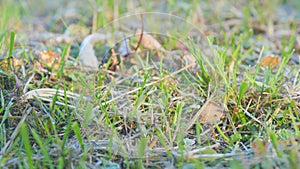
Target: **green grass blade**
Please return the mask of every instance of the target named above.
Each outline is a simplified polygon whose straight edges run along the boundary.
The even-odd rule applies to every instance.
[[[26,161],[30,169],[31,168],[35,168],[34,165],[34,163],[32,157],[32,153],[33,155],[31,144],[30,142],[28,133],[26,128],[26,124],[24,124],[21,126],[21,130],[20,133],[22,137],[23,141],[24,149],[25,147],[25,152],[27,157],[27,161]]]
[[[248,83],[244,81],[243,81],[240,86],[239,95],[238,101],[238,105],[240,105],[240,102],[246,91],[248,86]]]
[[[70,47],[70,44],[66,44],[68,45],[64,48],[60,61],[61,59],[60,65],[59,63],[58,74],[59,76],[57,77],[62,78],[64,68],[65,64],[65,59],[68,51]]]
[[[37,143],[41,149],[42,152],[45,158],[45,162],[47,162],[49,166],[50,169],[53,169],[54,167],[51,160],[49,155],[48,152],[48,151],[44,145],[43,141],[40,137],[35,131],[36,130],[31,129],[32,134]]]
[[[13,97],[5,108],[4,114],[2,118],[2,120],[0,125],[1,127],[7,118],[9,113],[9,111],[13,104]],[[1,94],[1,100],[3,100],[2,97],[2,91]],[[2,104],[4,103],[3,101]]]
[[[58,160],[58,162],[57,169],[64,169],[64,158],[62,157],[61,156]]]
[[[61,146],[62,146],[62,150],[64,150],[66,141],[67,141],[68,136],[71,130],[72,125],[70,124],[72,124],[72,120],[71,115],[68,120],[68,122],[67,126],[65,130],[65,134],[64,134]]]
[[[214,122],[216,128],[219,133],[226,141],[230,143],[230,140],[223,132],[216,122]]]
[[[268,130],[270,131],[268,132],[270,137],[271,142],[279,158],[280,157],[281,158],[282,157],[282,153],[280,149],[279,148],[279,143],[277,138],[275,134],[272,130]]]
[[[82,149],[83,150],[84,150],[84,146],[83,141],[80,130],[79,125],[77,122],[75,122],[72,127],[75,134]]]
[[[11,59],[13,54],[14,44],[15,36],[15,32],[11,32],[10,41],[9,56],[7,59],[8,63],[9,70],[13,70],[12,64],[11,63]]]
[[[145,152],[147,144],[147,138],[145,137],[141,137],[138,147],[138,157],[141,158],[142,158]]]

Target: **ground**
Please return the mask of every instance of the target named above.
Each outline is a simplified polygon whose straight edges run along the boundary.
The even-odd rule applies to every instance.
[[[300,161],[299,131],[300,121],[300,3],[296,0],[254,1],[178,1],[174,0],[162,1],[76,0],[71,1],[65,0],[50,1],[36,0],[19,1],[15,0],[1,0],[0,5],[0,100],[0,168],[297,168]]]

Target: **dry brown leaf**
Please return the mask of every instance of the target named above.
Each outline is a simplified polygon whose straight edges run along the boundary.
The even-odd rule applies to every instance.
[[[189,122],[185,130],[187,131],[195,124],[198,119],[203,123],[208,123],[219,122],[219,121],[224,115],[224,111],[223,107],[216,103],[209,100],[206,101],[206,102],[201,108],[194,116]]]
[[[59,67],[61,59],[60,55],[54,52],[50,51],[42,51],[38,57],[38,62],[35,62],[34,65],[35,69],[41,72],[48,72],[50,71],[46,68],[54,68],[52,69],[57,70]]]
[[[45,66],[52,67],[53,65],[53,69],[57,70],[59,67],[61,57],[58,54],[51,51],[42,51],[38,57],[39,62],[43,64],[45,64]]]
[[[281,60],[279,57],[273,56],[267,56],[263,58],[261,64],[262,68],[263,67],[275,68],[276,67],[280,64]]]
[[[10,61],[11,65],[15,68],[18,68],[24,65],[24,63],[20,60],[16,58],[11,58]],[[9,70],[8,59],[2,59],[4,60],[0,60],[0,64],[1,68],[2,69],[6,71],[7,71]]]
[[[13,58],[12,61],[12,65],[15,67],[19,67],[24,65],[24,63],[20,60],[16,58]]]
[[[218,103],[211,102],[209,103],[203,108],[200,118],[201,122],[206,123],[211,123],[220,121],[220,120],[224,115],[224,111],[223,107],[217,104]]]
[[[136,37],[139,42],[140,38],[142,40],[140,41],[142,46],[147,49],[156,50],[164,50],[161,44],[153,37],[149,34],[145,32],[142,33],[142,32],[139,28],[136,32]]]

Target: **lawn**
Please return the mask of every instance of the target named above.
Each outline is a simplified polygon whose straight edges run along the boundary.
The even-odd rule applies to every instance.
[[[202,168],[299,168],[300,158],[300,2],[293,0],[239,1],[211,0],[166,1],[136,0],[58,0],[54,1],[32,0],[23,1],[15,0],[1,0],[0,6],[0,168],[183,168],[187,169]]]

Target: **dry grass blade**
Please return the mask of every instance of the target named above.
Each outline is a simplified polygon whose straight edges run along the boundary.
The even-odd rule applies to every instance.
[[[28,89],[28,87],[33,78],[34,78],[35,74],[36,73],[32,73],[32,74],[29,78],[25,84],[23,91],[23,93],[26,93]]]
[[[0,9],[4,13],[0,27],[0,74],[0,119],[2,123],[0,131],[0,168],[162,168],[298,168],[300,131],[299,117],[300,105],[300,73],[299,69],[300,39],[300,21],[294,1],[245,1],[239,2],[217,1],[184,3],[177,1],[166,2],[146,0],[138,4],[132,0],[119,2],[91,0],[87,2],[59,0],[48,3],[35,3],[27,0],[25,6],[10,0],[3,0]],[[21,14],[33,12],[30,17],[22,17]],[[30,6],[39,10],[31,11]],[[93,6],[92,14],[89,6]],[[147,10],[156,12],[141,12]]]
[[[216,154],[199,154],[195,155],[192,157],[193,159],[206,158],[206,159],[209,158],[214,159],[221,158],[236,157],[240,156],[244,156],[252,154],[252,152],[238,153],[236,153],[232,152],[233,153]]]
[[[5,118],[10,119],[20,119],[22,117],[18,116],[8,116]],[[0,115],[0,119],[3,119],[4,116]]]
[[[37,98],[43,101],[47,102],[52,103],[53,100],[50,98],[56,95],[60,97],[65,97],[64,91],[62,90],[53,89],[49,88],[43,88],[41,89],[36,89],[25,93],[23,97],[27,100]],[[72,99],[74,100],[82,98],[86,101],[92,100],[91,99],[90,97],[82,96],[78,94],[71,92],[66,91],[66,96],[68,99]],[[55,104],[57,105],[66,106],[66,103],[60,102],[61,101],[56,101]],[[79,108],[75,105],[67,104],[70,108],[74,109]]]
[[[195,155],[200,153],[206,150],[219,147],[220,145],[221,144],[217,143],[212,145],[199,148],[189,151],[185,152],[184,155],[185,159],[190,159],[194,158]],[[182,155],[175,152],[173,152],[174,155],[178,157],[179,157],[181,156]]]
[[[149,83],[144,86],[145,88],[151,86],[160,82],[171,77],[172,77],[177,74],[188,69],[189,68],[195,65],[197,63],[192,63],[194,64],[190,64],[170,74],[160,79],[153,82]],[[140,90],[143,87],[139,87],[126,93],[120,95],[106,102],[105,103],[105,104],[110,103],[121,98],[125,96],[136,92]]]
[[[36,89],[28,92],[24,94],[25,99],[33,99],[35,97],[53,97],[56,93],[59,96],[64,97],[64,92],[63,90],[59,90],[50,88],[42,88],[40,89]],[[68,98],[69,97],[73,99],[79,98],[82,97],[78,94],[72,92],[68,92],[67,90],[66,94]],[[87,96],[85,99],[89,100],[88,99]]]
[[[18,134],[21,127],[24,122],[29,114],[30,114],[33,108],[31,107],[25,112],[27,113],[24,113],[20,121],[16,127],[12,135],[11,136],[10,140],[6,143],[5,144],[0,153],[1,156],[5,154],[7,150],[8,150]],[[25,111],[27,109],[26,107]]]
[[[263,125],[263,123],[256,118],[247,111],[247,109],[248,109],[250,105],[252,100],[250,100],[248,105],[246,109],[242,108],[242,109],[247,116],[248,116],[261,125]]]

